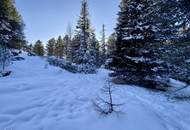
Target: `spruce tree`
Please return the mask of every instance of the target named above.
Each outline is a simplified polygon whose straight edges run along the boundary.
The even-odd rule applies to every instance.
[[[154,40],[154,30],[152,26],[152,23],[148,21],[145,17],[147,14],[148,2],[144,0],[122,0],[120,4],[120,12],[117,14],[119,15],[116,30],[116,49],[112,64],[110,65],[112,65],[114,70],[115,70],[115,74],[113,75],[117,76],[113,79],[116,83],[126,82],[125,83],[142,85],[148,85],[152,87],[154,87],[148,83],[150,82],[145,79],[151,78],[150,77],[154,76],[153,68],[155,67],[153,62],[152,64],[152,55],[150,50],[146,50],[146,44],[151,44]]]
[[[106,46],[107,46],[107,54],[108,58],[111,58],[113,55],[116,49],[116,37],[114,32],[113,34],[111,34],[108,38]]]
[[[71,40],[68,35],[65,35],[63,39],[64,43],[65,43],[64,50],[64,55],[66,59],[70,59],[68,58],[69,56],[68,57],[69,53],[69,49],[71,42]]]
[[[96,68],[94,66],[96,59],[94,51],[95,52],[96,39],[95,36],[94,31],[91,27],[90,22],[88,9],[88,5],[87,0],[83,0],[82,3],[81,15],[80,16],[76,27],[76,31],[73,42],[75,46],[76,50],[76,54],[74,55],[73,62],[74,62],[80,65],[81,71],[87,73],[93,72],[96,70],[92,70]]]
[[[61,36],[59,36],[56,42],[55,47],[55,56],[58,58],[63,58],[64,52],[64,42]]]
[[[65,47],[64,48],[64,53],[65,57],[68,61],[72,61],[72,54],[75,52],[72,52],[72,48],[73,50],[72,45],[72,28],[70,23],[69,22],[67,29],[66,34],[64,38]]]
[[[49,56],[53,56],[54,54],[56,41],[53,37],[52,39],[49,40],[46,46],[47,54]]]
[[[38,40],[35,44],[33,50],[34,53],[39,56],[44,56],[45,52],[43,43],[41,42],[43,41]]]
[[[101,52],[102,64],[104,64],[106,59],[106,41],[105,30],[105,26],[103,23],[102,28],[101,36],[102,34],[101,41]]]
[[[101,56],[100,45],[97,39],[96,42],[97,40],[96,45],[95,51],[96,53],[96,63],[97,67],[100,67],[102,65],[101,60]]]
[[[79,64],[82,64],[86,62],[86,58],[85,61],[83,58],[86,53],[88,45],[90,34],[90,22],[88,9],[88,5],[87,0],[83,0],[82,2],[82,6],[81,13],[79,19],[77,23],[76,30],[76,34],[74,35],[79,38],[78,40],[80,41],[77,41],[79,45],[79,47],[77,51],[75,57],[75,61],[73,61]]]
[[[80,36],[77,34],[75,34],[72,39],[70,45],[68,47],[69,52],[68,50],[69,54],[68,55],[68,60],[72,62],[77,63],[76,57],[77,58],[78,57],[77,54],[80,47]]]
[[[190,19],[189,12],[189,8],[190,8],[187,1],[185,0],[149,0],[149,3],[150,5],[148,9],[149,9],[150,13],[146,16],[148,20],[152,22],[157,32],[155,36],[157,41],[164,41],[168,40],[173,41],[180,40],[186,38],[188,38],[188,33],[190,29],[189,22],[190,24],[189,17]]]
[[[94,32],[92,32],[90,38],[90,42],[89,40],[90,43],[88,47],[87,53],[89,53],[88,62],[88,64],[92,64],[89,66],[92,68],[92,72],[94,70],[96,70],[96,69],[99,64],[99,50],[97,50],[97,48],[98,40],[97,40]]]
[[[10,54],[9,52],[10,48],[16,48],[20,49],[21,47],[20,42],[21,44],[24,40],[23,27],[24,25],[22,21],[21,17],[16,9],[14,4],[15,4],[13,0],[1,0],[0,3],[0,64],[4,66],[3,68],[5,68],[5,62],[7,62],[7,64],[10,60]],[[15,44],[19,41],[19,46]]]

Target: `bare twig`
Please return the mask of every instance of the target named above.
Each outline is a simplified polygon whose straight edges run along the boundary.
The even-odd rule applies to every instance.
[[[102,89],[103,95],[104,93],[107,97],[108,95],[108,99],[106,100],[100,97],[98,97],[96,103],[94,100],[93,103],[94,106],[96,111],[97,111],[101,114],[106,115],[110,114],[114,112],[116,113],[120,113],[120,111],[115,110],[117,106],[118,107],[124,105],[122,104],[117,104],[113,103],[113,91],[114,93],[113,87],[110,81],[108,80],[106,80],[106,84],[105,85]]]

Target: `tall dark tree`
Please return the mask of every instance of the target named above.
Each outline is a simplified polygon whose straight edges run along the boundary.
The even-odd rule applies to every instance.
[[[39,56],[44,56],[45,52],[44,46],[42,42],[43,41],[38,40],[35,44],[33,50],[34,53]]]
[[[104,64],[106,59],[106,39],[105,30],[105,26],[103,23],[102,27],[101,36],[102,34],[101,39],[101,52],[102,64]]]
[[[1,64],[5,65],[5,62],[10,60],[7,58],[10,57],[9,52],[8,52],[10,48],[21,48],[22,44],[19,43],[22,43],[24,40],[23,27],[24,25],[22,21],[21,17],[17,11],[14,4],[15,4],[13,0],[1,0],[0,3],[0,60],[1,58],[0,63]],[[19,45],[17,44],[18,42],[19,44]]]
[[[73,50],[72,46],[73,48],[72,43],[72,37],[73,37],[71,24],[69,22],[67,29],[66,34],[64,38],[65,45],[64,50],[64,54],[67,60],[72,61],[72,53],[73,55],[72,48]]]
[[[116,37],[114,32],[113,34],[111,34],[108,38],[106,46],[107,46],[107,55],[109,58],[113,56],[113,55],[116,50]]]
[[[56,41],[53,37],[52,39],[49,40],[46,46],[47,54],[49,56],[53,56],[54,54]]]
[[[79,64],[83,64],[85,62],[83,58],[86,53],[88,45],[90,34],[91,29],[90,28],[90,22],[88,9],[88,5],[87,0],[83,0],[82,3],[82,7],[81,12],[76,28],[76,32],[75,37],[79,37],[78,38],[79,41],[77,41],[79,45],[79,47],[75,56],[75,62]]]
[[[146,78],[152,77],[154,74],[153,70],[154,65],[151,58],[152,55],[150,50],[146,50],[146,44],[149,44],[153,42],[154,38],[154,30],[152,26],[152,23],[148,21],[145,17],[146,16],[148,12],[147,11],[149,2],[145,0],[122,0],[120,4],[120,10],[118,14],[118,21],[116,29],[116,49],[112,64],[115,71],[115,74],[116,78],[112,79],[116,82],[122,82],[135,84],[142,85],[147,85]]]
[[[148,8],[150,12],[147,16],[146,14],[147,19],[153,23],[157,32],[155,36],[157,41],[161,41],[170,40],[174,41],[188,37],[187,32],[189,32],[190,29],[189,24],[190,23],[189,18],[189,7],[186,0],[156,0],[158,1],[153,0],[149,0],[149,8]]]
[[[80,36],[77,34],[75,34],[72,39],[70,45],[68,47],[69,52],[68,50],[69,54],[68,55],[68,60],[72,62],[76,63],[76,61],[78,50],[80,46]]]
[[[65,44],[64,49],[64,55],[67,60],[71,59],[69,58],[70,56],[70,50],[71,40],[68,35],[65,35],[63,39]]]
[[[63,58],[64,52],[64,42],[61,36],[59,36],[56,42],[55,47],[55,53],[54,53],[57,58]]]
[[[88,73],[94,69],[95,69],[94,64],[96,59],[95,54],[94,55],[95,50],[92,51],[92,48],[95,49],[94,46],[96,42],[96,40],[95,36],[94,31],[91,27],[89,15],[88,9],[88,5],[87,0],[83,0],[82,3],[82,7],[81,12],[77,25],[76,30],[76,34],[75,34],[73,42],[75,43],[75,47],[79,47],[76,50],[76,52],[73,59],[74,59],[73,61],[81,66],[81,71],[87,73]]]

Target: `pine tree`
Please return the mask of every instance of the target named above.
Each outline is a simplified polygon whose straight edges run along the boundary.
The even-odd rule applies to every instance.
[[[111,34],[108,38],[107,45],[106,43],[107,49],[107,55],[110,59],[111,58],[116,50],[116,37],[114,32],[113,34]]]
[[[64,53],[65,57],[68,61],[72,61],[72,52],[73,54],[72,49],[72,28],[70,23],[69,22],[67,29],[66,34],[64,38],[65,47],[64,48]]]
[[[163,41],[170,40],[174,41],[188,37],[187,32],[188,31],[190,30],[189,23],[190,23],[189,18],[189,12],[187,8],[189,8],[186,0],[159,0],[153,1],[155,0],[150,0],[149,2],[150,6],[149,7],[149,11],[150,13],[146,16],[148,20],[152,22],[154,25],[157,32],[155,36],[157,41]]]
[[[43,41],[38,40],[35,44],[33,50],[34,53],[39,56],[44,56],[45,52],[43,43],[41,42]]]
[[[96,69],[99,64],[99,50],[97,50],[97,48],[98,40],[97,40],[94,32],[92,32],[90,38],[90,42],[89,40],[90,43],[88,47],[88,49],[87,53],[89,53],[88,63],[89,62],[90,63],[93,70],[97,70]]]
[[[79,64],[82,72],[87,73],[94,72],[95,67],[94,66],[96,59],[95,52],[96,40],[95,36],[94,31],[91,27],[90,22],[88,9],[88,5],[87,0],[83,0],[82,3],[81,15],[80,16],[77,25],[76,29],[76,33],[73,40],[73,44],[75,48],[76,52],[75,56],[74,54],[73,62]]]
[[[61,36],[59,36],[56,42],[55,47],[55,56],[58,58],[63,58],[64,52],[64,42]]]
[[[66,59],[70,61],[71,56],[70,52],[71,42],[72,42],[68,35],[65,35],[63,40],[64,40],[65,45],[64,48],[64,55]]]
[[[105,30],[105,26],[103,23],[102,27],[102,31],[101,34],[102,32],[101,43],[101,52],[102,64],[104,64],[106,59],[106,41]]]
[[[19,46],[16,44],[18,40],[20,44],[23,41],[24,41],[23,27],[24,25],[22,21],[21,17],[18,13],[14,5],[14,1],[12,0],[1,0],[0,3],[0,60],[1,58],[0,63],[1,65],[2,63],[4,67],[5,63],[6,62],[10,61],[10,54],[9,52],[10,48],[21,48],[21,46],[19,43]]]
[[[148,2],[143,0],[122,0],[120,4],[120,9],[117,27],[116,28],[116,49],[112,64],[114,68],[116,78],[113,80],[116,82],[122,82],[135,84],[142,85],[147,85],[147,84],[152,87],[146,79],[151,77],[154,76],[153,67],[154,69],[155,65],[152,60],[152,55],[151,51],[146,49],[146,44],[151,44],[154,40],[154,30],[152,26],[152,23],[148,21],[145,17],[148,13],[146,9],[148,8]]]
[[[13,0],[2,0],[0,3],[0,20],[1,25],[0,26],[2,26],[5,28],[0,30],[2,32],[0,32],[1,34],[6,35],[6,40],[10,41],[7,44],[7,45],[12,48],[17,48],[19,49],[24,46],[25,43],[23,29],[24,25],[20,14],[18,13],[17,9],[16,9],[14,4],[15,4]]]
[[[101,54],[100,49],[100,45],[97,39],[95,51],[96,53],[96,63],[97,67],[100,67],[102,65],[101,60]]]
[[[53,37],[52,39],[49,40],[46,46],[47,52],[48,57],[49,56],[53,56],[54,54],[56,41]]]
[[[91,29],[90,28],[90,22],[88,9],[88,5],[87,0],[83,0],[82,3],[82,7],[81,12],[76,28],[76,32],[75,37],[80,41],[77,41],[79,45],[79,48],[78,48],[76,53],[74,62],[79,63],[77,64],[82,64],[86,62],[86,58],[85,61],[83,58],[87,50],[90,34]]]

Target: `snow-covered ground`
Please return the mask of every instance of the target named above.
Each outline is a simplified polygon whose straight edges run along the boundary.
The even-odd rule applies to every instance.
[[[190,130],[190,103],[185,101],[176,101],[168,100],[165,94],[144,89],[132,86],[115,86],[114,99],[115,103],[123,103],[125,104],[118,109],[123,113],[119,115],[114,114],[107,116],[100,116],[94,109],[92,102],[97,96],[102,94],[100,90],[104,85],[109,73],[108,70],[100,69],[98,73],[86,75],[82,74],[73,74],[55,67],[47,65],[47,63],[45,59],[37,57],[29,57],[25,56],[26,60],[14,62],[9,68],[14,71],[10,77],[0,78],[0,130]]]

